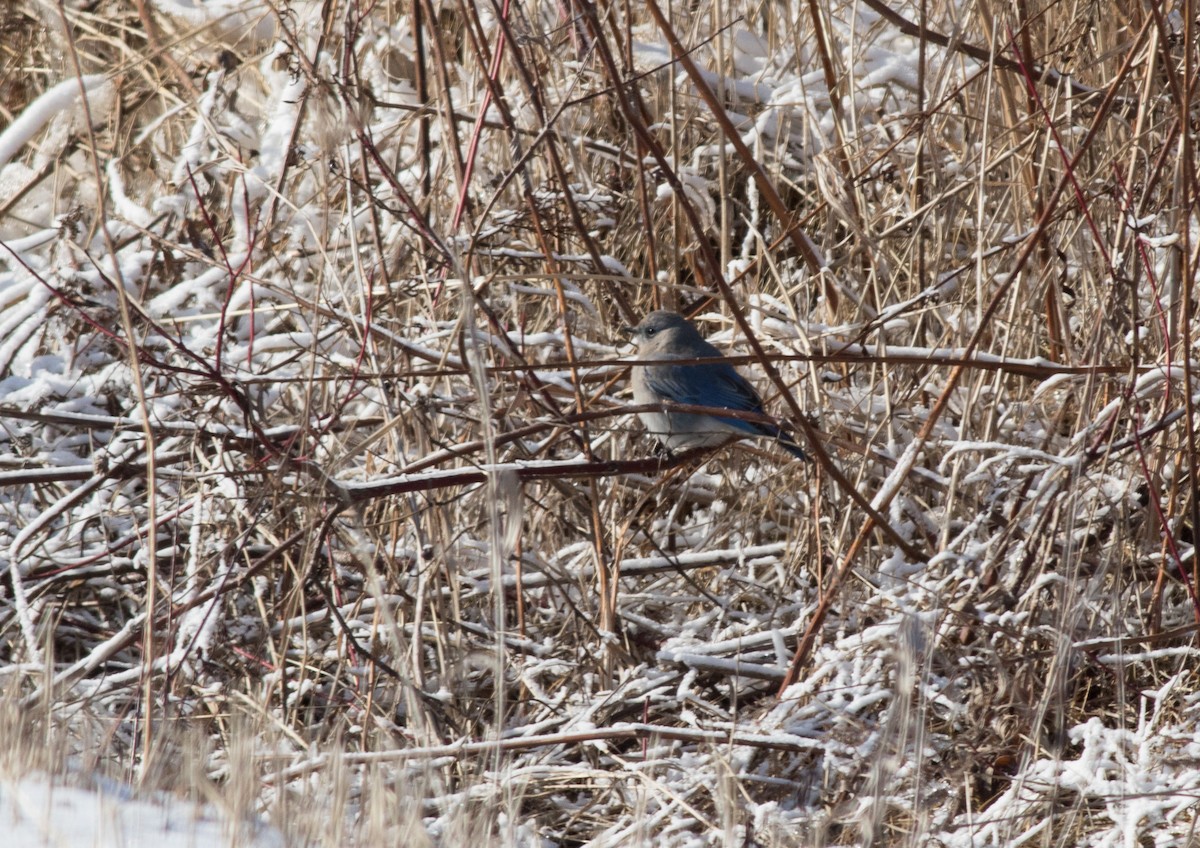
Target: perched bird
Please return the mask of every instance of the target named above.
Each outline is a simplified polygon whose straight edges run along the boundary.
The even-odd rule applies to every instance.
[[[633,399],[639,405],[664,402],[726,409],[763,415],[762,401],[752,386],[727,362],[678,364],[668,361],[634,366],[632,371]],[[668,451],[716,445],[735,437],[762,437],[774,439],[794,457],[808,459],[790,435],[773,424],[717,415],[665,410],[640,412],[639,416],[650,433],[656,436]],[[650,313],[637,327],[626,328],[638,350],[639,358],[647,360],[689,360],[722,358],[719,350],[705,340],[691,323],[678,313],[661,310]]]

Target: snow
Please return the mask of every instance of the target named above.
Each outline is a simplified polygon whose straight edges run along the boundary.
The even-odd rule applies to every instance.
[[[17,848],[150,848],[226,848],[233,844],[250,848],[281,848],[288,844],[279,833],[256,822],[232,820],[213,809],[166,796],[139,799],[117,784],[96,779],[90,787],[75,786],[44,776],[30,775],[18,780],[0,779],[0,827],[8,844]]]
[[[70,77],[52,87],[25,108],[22,112],[0,135],[0,170],[1,172],[17,152],[48,124],[56,120],[59,125],[69,124],[79,119],[82,110],[78,108],[82,97],[88,98],[94,117],[102,116],[113,95],[112,83],[102,74],[92,74],[78,79]]]

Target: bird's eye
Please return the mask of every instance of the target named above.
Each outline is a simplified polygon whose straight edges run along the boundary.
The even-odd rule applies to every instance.
[[[649,337],[653,336],[657,331],[655,328],[647,328],[645,332],[645,336]]]

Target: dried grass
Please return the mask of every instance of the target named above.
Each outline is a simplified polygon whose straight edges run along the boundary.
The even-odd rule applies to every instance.
[[[74,761],[132,783],[187,792],[244,817],[263,814],[299,844],[965,844],[1080,844],[1112,833],[1184,845],[1195,815],[1196,605],[1192,341],[1195,25],[1166,7],[919,5],[822,4],[819,39],[810,6],[699,4],[656,23],[648,8],[527,3],[502,18],[491,4],[265,4],[241,19],[172,18],[159,4],[14,2],[0,13],[0,113],[7,124],[59,81],[102,73],[113,94],[93,99],[91,123],[62,111],[20,148],[0,187],[1,538],[5,552],[0,631],[6,737],[27,740],[3,765],[10,774]],[[659,305],[691,311],[757,375],[771,409],[817,440],[813,467],[750,444],[660,462],[631,415],[616,329]],[[1108,789],[1074,776],[1074,768],[1107,771]],[[730,145],[719,104],[749,148]],[[695,64],[669,62],[672,36]],[[1136,793],[1154,811],[1127,821]]]

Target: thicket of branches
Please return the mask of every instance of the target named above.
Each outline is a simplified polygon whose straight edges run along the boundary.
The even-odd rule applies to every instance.
[[[298,844],[870,845],[1186,844],[1200,784],[1196,680],[1195,501],[1196,25],[1190,5],[919,3],[669,4],[352,2],[17,2],[0,12],[0,636],[8,774],[80,767],[218,802],[239,817],[266,817]],[[685,311],[738,362],[817,461],[809,466],[763,443],[663,458],[632,415],[621,329],[659,306]]]

